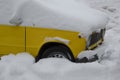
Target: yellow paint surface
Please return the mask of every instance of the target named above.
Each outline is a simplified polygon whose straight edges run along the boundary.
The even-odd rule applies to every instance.
[[[0,55],[2,55],[12,53],[16,54],[16,53],[20,52],[24,52],[25,50],[25,27],[12,26],[4,25],[0,25]]]
[[[59,30],[46,28],[41,28],[26,26],[28,27],[20,26],[16,26],[4,25],[0,25],[0,55],[5,55],[11,53],[15,54],[21,52],[25,52],[25,51],[30,53],[31,55],[36,56],[37,56],[39,51],[44,44],[48,42],[56,42],[64,44],[70,48],[73,53],[74,57],[76,58],[79,53],[84,50],[85,50],[86,46],[86,42],[85,38],[79,38],[78,36],[79,32],[75,32],[63,30]],[[58,37],[62,39],[69,40],[69,42],[70,43],[66,44],[64,42],[57,40],[45,40],[51,38],[56,38],[54,37]]]

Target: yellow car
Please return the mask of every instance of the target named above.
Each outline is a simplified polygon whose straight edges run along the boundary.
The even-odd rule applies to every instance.
[[[37,61],[42,58],[53,57],[62,58],[66,58],[72,61],[74,61],[76,60],[78,55],[81,51],[93,49],[98,45],[102,43],[104,34],[105,33],[105,29],[101,29],[100,32],[94,32],[90,35],[88,40],[82,36],[81,36],[80,32],[69,31],[65,30],[60,30],[48,28],[37,27],[27,26],[21,26],[3,25],[1,23],[0,28],[0,56],[6,55],[12,53],[16,54],[20,52],[28,52],[35,57],[36,61]]]

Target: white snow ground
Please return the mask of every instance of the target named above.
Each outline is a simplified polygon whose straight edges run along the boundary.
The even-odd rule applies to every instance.
[[[99,9],[106,12],[110,16],[111,20],[108,25],[108,29],[106,34],[104,44],[94,51],[101,54],[104,54],[102,58],[99,59],[101,60],[91,63],[73,63],[67,60],[63,59],[45,59],[41,60],[37,63],[34,63],[34,58],[30,55],[26,53],[19,54],[15,56],[16,55],[10,55],[2,57],[1,61],[0,62],[0,80],[119,80],[120,78],[120,48],[120,26],[120,1],[118,0],[85,0],[89,3],[90,1],[90,5],[95,8]],[[80,0],[76,0],[78,1]]]

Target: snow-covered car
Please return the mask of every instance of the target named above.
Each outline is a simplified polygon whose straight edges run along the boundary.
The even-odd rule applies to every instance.
[[[11,8],[12,12],[7,11],[12,14],[12,19],[9,20],[8,17],[6,19],[5,15],[9,16],[7,15],[9,14],[3,14],[7,12],[6,8],[11,7],[9,5],[4,7],[6,9],[0,13],[0,17],[2,14],[5,18],[4,20],[0,20],[1,25],[0,26],[0,56],[1,56],[12,53],[16,54],[20,52],[28,52],[36,58],[36,61],[43,58],[51,57],[66,58],[72,61],[76,60],[78,55],[81,51],[94,49],[96,47],[103,42],[104,38],[105,31],[105,27],[108,21],[108,19],[105,14],[97,10],[91,8],[87,6],[83,3],[78,3],[74,0],[64,0],[66,1],[58,0],[25,0],[18,4],[20,5],[15,5]],[[16,9],[13,8],[15,7]]]

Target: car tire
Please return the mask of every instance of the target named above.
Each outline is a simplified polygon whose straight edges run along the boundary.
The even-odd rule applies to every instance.
[[[47,49],[43,52],[42,58],[65,58],[70,60],[71,59],[70,52],[66,47],[62,46],[53,46],[55,47],[51,47]]]

